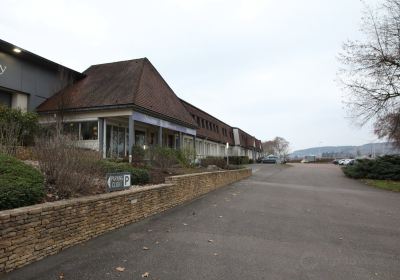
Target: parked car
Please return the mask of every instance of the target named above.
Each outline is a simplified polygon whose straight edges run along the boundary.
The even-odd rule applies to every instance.
[[[356,162],[355,161],[354,159],[342,159],[338,161],[338,164],[341,165],[352,165]]]
[[[277,156],[271,155],[269,155],[267,156],[262,159],[262,163],[269,163],[274,164],[279,163],[279,158]]]
[[[345,160],[343,165],[354,165],[355,161],[354,159],[347,159]]]

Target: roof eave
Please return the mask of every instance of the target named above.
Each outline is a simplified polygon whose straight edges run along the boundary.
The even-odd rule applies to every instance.
[[[64,112],[67,113],[80,112],[95,111],[115,109],[127,109],[131,108],[133,110],[154,116],[155,117],[176,123],[192,129],[196,129],[199,127],[193,125],[174,118],[166,116],[161,114],[144,108],[131,103],[128,104],[108,105],[107,105],[92,107],[86,107],[74,108],[64,109]],[[61,110],[38,110],[37,113],[40,114],[47,115],[56,113],[60,111]]]

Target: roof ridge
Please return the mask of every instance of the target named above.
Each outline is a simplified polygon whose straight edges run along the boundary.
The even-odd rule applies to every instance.
[[[143,66],[141,75],[139,83],[139,87],[141,85],[141,81],[142,75],[144,71],[145,64],[149,65],[149,66],[155,73],[160,79],[165,86],[167,86],[170,91],[175,97],[181,105],[183,110],[187,113],[187,115],[193,123],[191,124],[194,125],[197,127],[197,123],[196,122],[192,117],[190,113],[186,108],[179,97],[175,92],[170,86],[161,74],[146,56],[144,59],[143,57]]]
[[[108,62],[96,64],[91,65],[88,69],[94,66],[101,66],[109,64],[114,64],[126,62],[138,61],[140,61],[138,60],[143,61],[147,59],[148,58],[144,57],[140,58],[131,59],[116,61],[112,62]]]

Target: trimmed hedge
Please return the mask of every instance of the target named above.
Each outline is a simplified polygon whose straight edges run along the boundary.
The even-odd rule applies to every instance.
[[[351,166],[347,166],[342,168],[342,169],[346,176],[357,179],[367,179],[390,180],[400,180],[400,156],[387,155],[374,159],[367,159],[357,160],[355,164]]]
[[[229,163],[232,164],[238,165],[249,164],[249,157],[247,156],[230,156],[229,159]]]
[[[45,193],[44,190],[44,177],[38,170],[12,157],[0,154],[0,210],[10,209],[20,207],[26,206],[38,203],[43,199]]]
[[[105,160],[102,160],[97,162],[97,164],[100,170],[101,170],[105,173],[124,172],[129,172],[132,174],[131,179],[131,184],[135,185],[139,185],[148,183],[150,180],[149,174],[147,170],[145,169],[134,168],[133,166],[128,163],[121,162],[117,162]]]
[[[222,169],[226,169],[227,165],[226,158],[218,157],[207,157],[200,160],[200,165],[204,167],[206,167],[210,165],[214,165]]]

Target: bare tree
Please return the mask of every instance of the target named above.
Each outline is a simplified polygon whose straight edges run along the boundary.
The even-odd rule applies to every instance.
[[[276,143],[275,146],[276,153],[280,158],[285,159],[286,159],[289,153],[289,142],[285,139],[282,137],[275,137],[274,142]]]
[[[54,92],[58,92],[56,98],[57,102],[56,125],[56,133],[60,135],[63,131],[63,125],[65,121],[65,115],[66,111],[70,106],[72,101],[70,95],[66,95],[66,89],[74,83],[74,79],[71,72],[62,67],[60,67],[58,71],[59,83],[55,85]]]
[[[275,142],[273,140],[269,140],[269,141],[262,142],[263,151],[267,153],[268,154],[274,154],[275,152]]]
[[[400,0],[384,0],[380,6],[373,9],[364,3],[364,15],[362,19],[362,32],[364,36],[363,40],[348,41],[343,45],[343,49],[338,58],[343,65],[339,72],[339,80],[347,94],[346,102],[351,116],[363,125],[372,120],[375,126],[375,133],[381,138],[386,137],[400,147],[400,41]]]
[[[263,149],[269,154],[274,154],[278,156],[283,159],[286,159],[289,153],[289,146],[290,144],[285,138],[277,136],[272,140],[266,141],[262,143]]]

